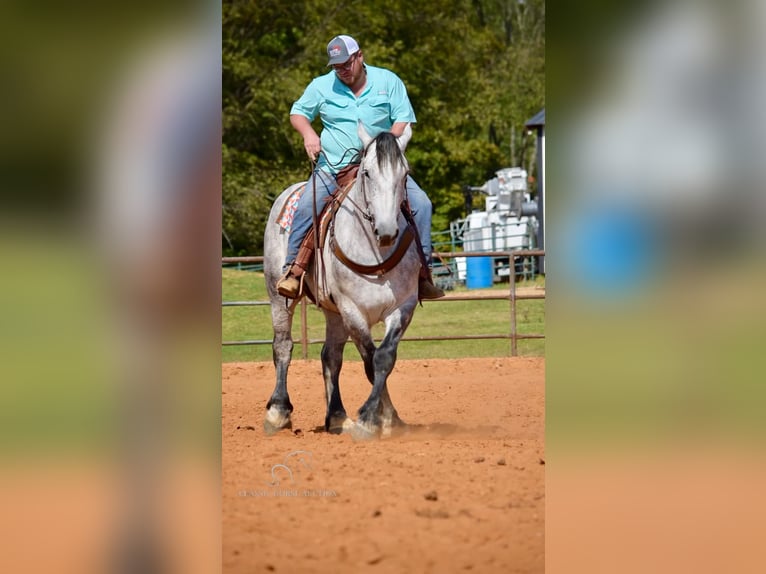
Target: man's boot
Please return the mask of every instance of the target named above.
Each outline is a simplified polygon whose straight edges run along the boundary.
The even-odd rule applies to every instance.
[[[293,264],[277,283],[277,289],[280,295],[290,299],[297,299],[301,293],[301,279],[304,273],[304,271],[298,265]]]
[[[303,279],[306,271],[310,266],[314,253],[314,234],[312,229],[310,229],[302,241],[295,260],[290,266],[288,270],[277,283],[277,289],[280,295],[292,299],[297,299],[302,293],[302,289]]]
[[[421,271],[418,286],[418,296],[419,300],[430,299],[437,299],[445,296],[444,291],[436,286],[433,282],[430,269],[426,267],[421,267]]]

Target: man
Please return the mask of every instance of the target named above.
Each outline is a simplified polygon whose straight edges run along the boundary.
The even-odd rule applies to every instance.
[[[313,80],[292,107],[290,114],[291,125],[303,136],[305,150],[311,159],[316,161],[315,177],[310,177],[296,208],[290,232],[284,274],[277,285],[279,293],[288,298],[295,298],[299,295],[300,277],[306,270],[295,263],[301,244],[312,224],[314,188],[316,184],[316,210],[321,211],[327,198],[337,187],[335,177],[341,169],[350,164],[362,146],[357,134],[357,123],[361,120],[369,134],[373,137],[386,130],[399,138],[407,124],[416,121],[404,84],[398,76],[386,69],[366,65],[358,44],[351,36],[341,35],[332,39],[327,47],[331,71]],[[426,262],[430,266],[432,248],[430,236],[432,205],[424,191],[408,175],[406,189]],[[433,285],[428,269],[423,269],[419,282],[419,299],[434,299],[444,296],[444,292]],[[319,137],[311,124],[318,114],[324,126]]]

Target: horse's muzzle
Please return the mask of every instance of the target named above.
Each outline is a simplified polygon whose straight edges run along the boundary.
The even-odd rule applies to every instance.
[[[388,247],[394,244],[398,236],[399,232],[398,228],[394,230],[393,234],[388,233],[386,234],[381,234],[376,228],[375,232],[378,242],[381,247]]]

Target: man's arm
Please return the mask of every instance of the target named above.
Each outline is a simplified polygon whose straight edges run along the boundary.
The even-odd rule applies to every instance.
[[[391,130],[392,135],[397,137],[401,136],[405,128],[409,122],[397,122],[392,125]]]
[[[321,150],[321,145],[320,138],[313,128],[308,118],[299,114],[292,114],[290,117],[291,124],[295,130],[299,132],[303,138],[304,142],[304,147],[310,159],[314,162],[318,154]]]

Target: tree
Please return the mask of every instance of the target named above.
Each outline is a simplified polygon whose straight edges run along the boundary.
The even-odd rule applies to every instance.
[[[336,33],[349,33],[359,40],[368,63],[394,70],[405,82],[418,119],[408,153],[413,175],[434,201],[434,230],[441,230],[463,213],[463,185],[477,185],[492,177],[497,169],[528,161],[533,140],[525,137],[523,123],[544,105],[544,29],[545,9],[543,0],[431,0],[415,3],[410,0],[329,2],[325,0],[263,1],[228,0],[223,3],[223,49],[224,177],[223,185],[225,253],[260,253],[266,216],[273,198],[291,183],[305,179],[310,170],[300,138],[289,125],[289,109],[311,79],[326,70],[325,45]]]

